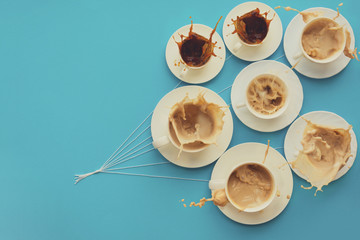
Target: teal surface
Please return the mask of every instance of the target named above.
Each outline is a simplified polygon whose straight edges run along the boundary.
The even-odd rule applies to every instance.
[[[0,0],[0,240],[82,239],[316,239],[354,239],[358,234],[360,207],[360,167],[358,157],[351,169],[345,176],[326,187],[316,196],[300,187],[305,181],[294,175],[294,189],[291,201],[282,214],[268,223],[256,226],[241,225],[228,219],[212,203],[200,208],[184,208],[179,200],[184,198],[187,203],[211,195],[206,183],[104,174],[97,174],[74,186],[74,174],[84,173],[98,169],[105,160],[154,108],[159,100],[179,82],[166,67],[165,48],[169,38],[175,30],[190,23],[189,16],[197,23],[213,26],[221,15],[225,17],[232,8],[245,1],[173,0],[151,1],[87,0]],[[360,62],[353,60],[341,73],[328,79],[318,80],[308,78],[296,72],[304,88],[304,101],[301,114],[317,110],[325,110],[337,113],[353,125],[355,133],[360,136],[359,88]],[[234,116],[234,133],[231,146],[250,141],[266,143],[269,138],[273,147],[282,147],[287,129],[272,133],[260,133],[247,128]],[[185,169],[169,164],[157,166],[125,170],[123,172],[209,179],[214,164],[198,169]],[[249,63],[231,56],[217,77],[210,82],[202,85],[218,92],[231,85],[236,76]],[[263,2],[271,6],[288,5],[301,10],[319,6],[335,9],[340,1],[291,1],[269,0]],[[356,40],[360,41],[359,1],[345,0],[341,12],[353,26]],[[165,161],[156,150],[121,165],[126,166]],[[296,13],[277,10],[281,18],[284,30]],[[270,59],[276,59],[284,54],[282,43]],[[220,95],[230,104],[230,91],[226,90]],[[222,34],[223,19],[217,31]],[[283,56],[279,61],[290,65]]]

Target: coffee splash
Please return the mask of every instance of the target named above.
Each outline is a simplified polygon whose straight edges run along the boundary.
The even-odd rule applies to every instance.
[[[229,179],[228,185],[232,185],[233,186],[228,186],[228,190],[234,186],[236,189],[231,192],[235,192],[235,198],[246,199],[242,201],[248,202],[249,196],[243,196],[244,193],[247,193],[253,197],[250,198],[258,203],[267,200],[270,196],[273,190],[272,178],[269,172],[259,164],[247,164],[234,170]],[[195,206],[202,208],[206,202],[212,201],[216,206],[224,207],[229,201],[226,195],[225,189],[217,189],[212,192],[212,197],[208,199],[204,197],[197,203],[192,201],[189,205],[190,207]],[[266,158],[268,154],[270,140],[268,140],[268,144],[266,149],[264,158],[263,163],[265,163]],[[240,185],[245,185],[243,192],[240,195],[238,194]],[[278,196],[280,196],[280,192],[277,190]],[[253,196],[258,194],[259,194],[260,192],[260,196]],[[250,206],[242,208],[244,210]],[[188,205],[183,204],[184,208]],[[184,202],[184,198],[180,201]],[[233,178],[230,184],[230,179]],[[248,192],[252,189],[252,192]],[[232,200],[236,202],[238,200]],[[242,191],[240,188],[240,192]]]
[[[269,115],[273,114],[282,108],[285,104],[287,96],[287,90],[286,86],[282,80],[276,76],[271,74],[262,74],[253,79],[250,83],[247,90],[247,100],[251,108],[257,112],[262,114]]]
[[[315,195],[316,196],[317,191],[322,191],[322,187],[333,181],[336,175],[345,164],[351,155],[350,145],[351,141],[350,131],[352,127],[351,125],[346,129],[329,126],[319,125],[311,122],[311,121],[304,119],[307,123],[306,127],[303,133],[303,138],[301,142],[303,148],[300,152],[296,160],[290,163],[293,168],[299,171],[307,177],[307,181],[312,185],[306,188],[302,186],[302,188],[309,189],[313,187],[317,188]]]
[[[264,40],[267,35],[270,23],[274,19],[267,19],[268,13],[269,12],[265,12],[261,14],[259,8],[255,9],[241,16],[237,16],[235,20],[232,19],[233,25],[235,26],[235,30],[231,33],[233,34],[237,33],[242,41],[248,44],[259,44]]]
[[[321,11],[303,12],[293,8],[289,7],[284,7],[278,6],[274,8],[277,9],[283,8],[287,11],[295,11],[299,13],[302,17],[304,22],[307,23],[313,19],[316,18],[323,16],[324,13]],[[357,47],[352,50],[350,49],[351,37],[350,33],[349,33],[348,29],[345,29],[346,44],[343,52],[346,57],[353,59],[359,60],[357,53]],[[339,9],[337,6],[337,15],[333,18],[334,22],[340,15]],[[344,5],[341,3],[337,5],[340,7]]]
[[[294,8],[288,7],[290,6],[284,7],[278,6],[274,8],[277,9],[283,8],[287,11],[294,11],[299,13],[302,17],[304,22],[307,23],[313,19],[318,17],[323,16],[324,13],[321,11],[303,12],[298,10]]]
[[[207,102],[204,96],[206,93],[199,93],[197,97],[192,100],[187,94],[184,99],[173,106],[170,111],[169,116],[169,131],[172,138],[179,147],[180,148],[179,157],[182,150],[194,150],[203,148],[211,144],[216,144],[216,140],[222,131],[224,123],[223,118],[225,115],[223,107],[216,104]]]
[[[339,52],[339,51],[344,45],[345,40],[344,37],[344,29],[339,24],[334,21],[330,19],[324,18],[319,18],[309,23],[304,30],[301,40],[304,51],[311,57],[315,59],[321,60],[326,59],[330,57]]]
[[[216,56],[214,52],[215,47],[217,42],[213,43],[212,40],[213,35],[215,32],[218,24],[222,18],[222,15],[216,24],[215,27],[210,34],[209,39],[197,33],[193,32],[193,22],[191,19],[191,24],[188,36],[180,34],[181,41],[177,42],[173,36],[174,41],[178,46],[181,57],[185,64],[191,67],[200,67],[206,64],[209,60],[211,56]]]
[[[349,31],[346,28],[345,32],[346,40],[345,46],[344,53],[345,56],[350,58],[353,59],[355,58],[358,62],[359,60],[357,53],[357,48],[356,48],[353,50],[350,49],[351,40],[351,36]]]

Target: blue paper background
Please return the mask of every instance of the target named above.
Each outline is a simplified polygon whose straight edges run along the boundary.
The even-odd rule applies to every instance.
[[[269,223],[256,226],[241,225],[228,219],[211,203],[201,208],[184,208],[178,200],[195,201],[211,194],[206,183],[103,174],[90,177],[77,185],[73,185],[74,174],[96,170],[130,133],[153,109],[159,100],[179,82],[167,68],[165,60],[165,46],[172,33],[177,29],[190,23],[189,16],[197,23],[214,26],[220,15],[225,17],[232,8],[245,1],[174,0],[146,1],[91,0],[0,0],[0,237],[5,240],[32,239],[199,239],[346,239],[357,236],[360,211],[360,167],[357,159],[348,174],[328,186],[315,198],[311,192],[299,187],[306,182],[294,175],[294,189],[291,201],[283,213]],[[298,74],[304,88],[304,101],[301,114],[316,110],[327,110],[337,113],[353,125],[355,132],[359,137],[359,117],[360,62],[352,61],[341,73],[329,79],[315,80]],[[272,133],[260,133],[245,127],[234,115],[234,133],[231,146],[250,141],[265,143],[269,138],[273,147],[282,147],[287,129]],[[161,166],[133,169],[125,172],[209,179],[214,164],[198,169],[185,169],[168,164]],[[215,79],[203,85],[217,92],[231,85],[236,76],[249,63],[232,57],[225,64],[223,69]],[[288,5],[301,10],[319,6],[335,9],[340,1],[291,1],[269,0],[263,2],[271,6]],[[345,0],[341,12],[353,26],[356,39],[360,41],[359,1]],[[162,157],[156,150],[146,155],[128,162],[124,166],[163,161]],[[284,29],[297,13],[278,10]],[[284,54],[282,43],[270,59],[276,59]],[[220,94],[230,104],[230,90]],[[222,20],[217,31],[222,34]],[[289,65],[285,57],[278,60]]]

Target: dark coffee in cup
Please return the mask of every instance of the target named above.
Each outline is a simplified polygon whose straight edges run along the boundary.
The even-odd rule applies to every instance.
[[[185,39],[183,41],[180,48],[180,53],[181,57],[185,63],[189,66],[194,67],[198,67],[202,66],[207,63],[212,55],[214,46],[215,45],[206,38],[198,34],[194,33],[190,35]]]
[[[236,18],[236,20],[233,20],[235,28],[235,31],[232,33],[237,33],[239,37],[244,43],[252,45],[259,44],[264,40],[268,33],[269,25],[272,20],[267,19],[267,12],[260,14],[259,8],[256,9]]]
[[[197,68],[203,67],[209,60],[212,56],[216,56],[214,53],[214,49],[216,42],[214,44],[212,41],[213,34],[215,33],[218,24],[222,17],[221,16],[214,28],[211,32],[209,38],[207,38],[193,31],[193,22],[192,20],[188,36],[180,35],[181,41],[179,42],[175,41],[179,48],[180,55],[182,60],[188,67]]]

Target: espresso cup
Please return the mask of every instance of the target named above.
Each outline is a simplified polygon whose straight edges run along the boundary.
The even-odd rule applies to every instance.
[[[198,51],[201,47],[201,52],[202,50],[202,46],[196,46],[196,41],[198,45],[200,43],[198,42],[206,41],[206,38],[198,34],[194,34],[196,35],[198,39],[185,39],[180,49],[179,48],[180,54],[181,62],[183,66],[182,67],[180,71],[180,76],[183,77],[188,73],[190,69],[194,70],[198,70],[204,68],[210,61],[212,57],[212,53],[209,57],[207,61],[200,66],[192,66],[188,64],[187,63],[183,57],[182,53],[182,49],[187,42],[190,41],[194,41],[195,43],[189,45],[193,48],[193,50],[192,48],[194,55],[196,51],[196,47]]]
[[[317,59],[312,57],[308,55],[304,49],[302,42],[303,36],[305,31],[313,24],[318,21],[325,20],[333,22],[338,26],[340,25],[333,20],[333,19],[325,17],[317,17],[308,22],[303,29],[301,34],[300,37],[300,49],[302,51],[294,55],[294,59],[298,59],[302,56],[304,56],[308,59],[313,62],[322,64],[327,63],[329,63],[335,61],[343,52],[345,48],[346,42],[346,41],[345,31],[343,27],[342,32],[343,42],[337,51],[333,54],[327,58],[321,59]]]
[[[228,200],[237,210],[245,212],[258,212],[264,209],[271,204],[272,200],[273,201],[276,194],[277,186],[276,180],[274,176],[273,171],[265,165],[259,162],[251,161],[246,161],[235,166],[232,170],[228,172],[224,179],[220,179],[212,180],[209,183],[209,187],[211,190],[224,189],[225,189],[226,196]],[[246,165],[257,165],[264,169],[271,177],[271,192],[269,197],[264,201],[262,203],[252,207],[246,208],[244,208],[240,206],[236,203],[236,199],[233,199],[233,197],[229,192],[229,188],[228,183],[231,176],[234,171],[241,167]]]
[[[269,74],[265,73],[267,74],[262,74],[258,75],[251,80],[247,85],[245,94],[245,98],[244,102],[241,102],[234,106],[240,108],[246,107],[254,116],[259,118],[262,119],[272,119],[276,118],[280,116],[286,111],[289,104],[288,87],[286,82],[284,81],[279,77],[274,74]],[[247,94],[249,90],[249,86],[251,85],[252,81],[258,78],[263,75],[275,76],[278,80],[280,80],[285,87],[287,96],[286,97],[285,102],[282,107],[275,112],[271,114],[264,114],[256,111],[251,105],[248,100]]]
[[[237,41],[233,47],[233,51],[237,52],[243,46],[253,47],[257,47],[263,44],[267,38],[270,27],[271,26],[268,26],[266,22],[266,18],[263,16],[261,16],[262,19],[263,17],[265,21],[264,23],[260,23],[259,21],[255,21],[255,23],[253,23],[252,27],[257,28],[259,24],[266,24],[266,35],[262,40],[261,42],[257,43],[248,43],[246,42],[236,33],[238,41]],[[244,16],[249,13],[246,13],[242,16]],[[260,17],[256,17],[259,18],[260,18]]]

